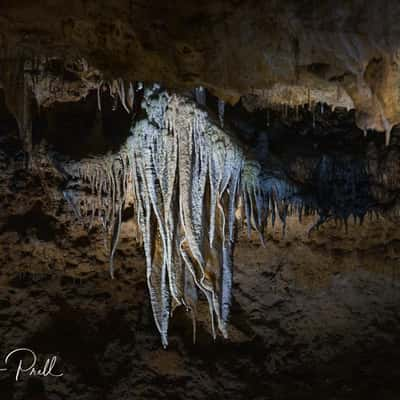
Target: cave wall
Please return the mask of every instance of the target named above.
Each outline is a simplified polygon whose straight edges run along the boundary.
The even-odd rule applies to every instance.
[[[36,347],[42,355],[58,353],[66,378],[60,382],[28,379],[16,384],[10,376],[0,375],[0,388],[6,399],[64,398],[173,398],[294,399],[317,397],[328,399],[379,398],[398,399],[399,285],[398,144],[399,100],[399,3],[393,0],[336,2],[272,1],[159,2],[56,0],[39,2],[3,0],[0,6],[0,175],[0,260],[3,266],[0,276],[0,354],[21,346]],[[126,137],[123,132],[142,111],[136,108],[132,116],[109,110],[113,102],[106,92],[101,114],[96,108],[99,88],[112,85],[117,78],[143,89],[141,82],[159,82],[181,94],[203,85],[213,97],[214,123],[218,123],[217,99],[226,101],[226,130],[243,146],[243,150],[281,180],[290,180],[312,196],[319,215],[287,218],[285,236],[280,221],[267,231],[265,249],[255,234],[249,238],[240,230],[236,247],[232,309],[227,339],[212,339],[206,302],[200,302],[196,346],[193,342],[192,322],[184,309],[177,309],[171,321],[169,349],[162,350],[151,312],[145,278],[145,255],[133,238],[134,225],[131,210],[125,210],[119,246],[115,255],[115,280],[108,279],[109,257],[98,225],[87,231],[80,225],[62,197],[65,178],[49,159],[49,146],[76,159],[118,148]],[[24,146],[24,130],[30,129],[20,107],[32,112],[33,148]],[[351,192],[353,171],[362,171],[355,198]],[[255,122],[234,120],[239,113],[257,117]],[[25,150],[32,152],[33,168],[27,170]],[[363,219],[347,220],[357,206]],[[325,208],[332,212],[333,203],[338,215],[324,214]],[[316,229],[322,213],[324,224]]]
[[[139,399],[169,398],[200,399],[210,396],[214,398],[295,399],[319,395],[327,399],[355,397],[395,399],[398,392],[398,326],[400,310],[398,262],[400,249],[396,216],[366,218],[363,225],[349,223],[347,233],[343,223],[328,222],[309,235],[309,228],[316,222],[317,216],[304,218],[300,223],[297,217],[288,217],[285,238],[280,223],[267,231],[265,249],[256,234],[249,238],[241,231],[236,249],[233,300],[228,339],[212,339],[206,302],[200,304],[196,343],[193,345],[192,326],[189,314],[182,308],[176,310],[171,321],[168,351],[162,350],[150,307],[145,278],[145,260],[142,247],[132,239],[134,221],[128,212],[122,225],[120,245],[115,256],[116,279],[110,280],[108,272],[108,258],[99,226],[89,232],[80,225],[60,192],[62,178],[44,153],[37,149],[35,163],[40,169],[26,170],[15,123],[9,116],[1,126],[1,223],[0,236],[1,274],[0,311],[1,355],[20,345],[36,348],[42,357],[57,353],[65,376],[61,381],[28,379],[15,383],[12,376],[0,375],[0,386],[5,398],[24,399],[39,396],[51,399],[66,398],[96,399],[100,396],[110,399],[135,397]]]

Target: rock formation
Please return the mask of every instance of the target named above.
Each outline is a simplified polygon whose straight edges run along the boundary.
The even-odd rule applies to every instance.
[[[399,246],[400,134],[398,28],[399,4],[393,0],[336,2],[272,1],[158,2],[71,0],[45,0],[38,4],[17,0],[0,4],[0,203],[0,240],[1,256],[0,332],[4,338],[0,351],[5,353],[14,346],[37,346],[46,354],[60,352],[68,373],[60,384],[29,379],[23,387],[0,375],[0,388],[12,400],[34,395],[52,398],[212,398],[297,399],[306,397],[345,398],[398,398],[395,349],[399,331]],[[362,372],[353,382],[343,367],[350,359]],[[388,389],[377,383],[373,390],[363,381],[386,375]],[[381,358],[379,367],[372,365],[375,353]],[[321,367],[321,376],[311,375]]]

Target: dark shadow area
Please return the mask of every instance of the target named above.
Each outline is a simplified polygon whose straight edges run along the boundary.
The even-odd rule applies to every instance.
[[[33,205],[33,206],[25,215],[10,215],[2,228],[1,227],[0,234],[7,232],[17,232],[22,237],[28,237],[34,235],[40,240],[47,242],[55,239],[56,234],[60,233],[57,224],[57,220],[52,216],[45,214],[42,209],[43,205],[39,201]]]
[[[248,111],[241,100],[233,106],[225,103],[224,114],[224,130],[238,141],[249,159],[257,160],[262,167],[263,175],[266,181],[274,179],[279,188],[288,185],[296,188],[294,193],[288,193],[287,201],[291,202],[300,200],[310,210],[319,213],[321,223],[332,218],[346,222],[351,217],[361,221],[368,212],[384,213],[396,205],[400,185],[397,176],[394,181],[399,183],[389,185],[382,178],[384,171],[394,171],[393,156],[399,152],[398,142],[399,132],[397,128],[393,128],[391,146],[385,146],[384,133],[371,131],[364,133],[355,125],[355,110],[332,109],[325,104],[317,104],[312,107],[307,105],[297,108],[285,106]],[[206,106],[216,124],[218,124],[218,98],[207,92]],[[378,163],[379,167],[370,168]]]
[[[40,132],[40,136],[57,152],[71,159],[78,160],[90,156],[103,155],[109,152],[115,152],[125,143],[130,131],[132,116],[125,111],[119,103],[115,109],[113,100],[107,91],[102,93],[102,110],[98,111],[97,92],[93,91],[85,98],[78,102],[60,103],[54,103],[50,108],[41,110],[41,115],[35,125],[35,131]]]

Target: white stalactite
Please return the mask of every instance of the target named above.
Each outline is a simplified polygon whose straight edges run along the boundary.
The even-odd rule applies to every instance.
[[[224,120],[225,106],[225,102],[223,100],[219,99],[218,102],[218,113],[220,124],[223,129],[224,126]]]
[[[96,158],[70,165],[65,169],[73,176],[78,177],[81,184],[85,184],[91,194],[74,195],[73,187],[63,193],[71,204],[80,220],[92,219],[97,211],[109,242],[110,270],[113,277],[113,259],[117,246],[121,224],[121,215],[126,197],[131,195],[146,257],[147,282],[155,321],[165,347],[168,342],[168,325],[171,312],[181,304],[191,313],[195,332],[198,299],[200,293],[208,300],[212,333],[216,337],[216,326],[226,338],[231,298],[233,272],[232,253],[237,217],[244,219],[249,229],[256,229],[261,235],[269,217],[274,221],[276,212],[284,220],[287,210],[285,197],[292,189],[284,186],[277,180],[263,178],[260,166],[257,161],[247,160],[241,148],[221,129],[211,122],[206,111],[197,107],[196,103],[182,96],[170,95],[156,86],[145,89],[142,107],[147,113],[147,119],[139,120],[132,129],[132,133],[123,149],[117,155],[110,155],[100,160]],[[82,199],[84,207],[79,206]]]
[[[204,87],[200,86],[195,89],[195,96],[196,100],[199,105],[204,106],[206,105],[206,92]]]
[[[100,112],[102,109],[101,95],[104,88],[108,87],[110,95],[114,101],[113,108],[114,112],[118,106],[118,100],[124,109],[129,114],[133,112],[135,95],[134,84],[131,82],[126,83],[123,79],[119,78],[111,81],[105,81],[101,80],[97,87],[97,98],[98,108]]]

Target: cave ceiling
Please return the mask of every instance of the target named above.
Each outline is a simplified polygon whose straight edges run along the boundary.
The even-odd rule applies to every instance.
[[[85,95],[85,91],[101,79],[121,78],[130,81],[158,82],[173,89],[203,86],[219,97],[234,105],[241,97],[253,96],[252,106],[262,107],[286,104],[292,106],[321,102],[336,107],[355,109],[356,125],[363,130],[375,130],[390,133],[391,128],[399,122],[399,66],[398,47],[400,32],[397,23],[400,7],[397,1],[348,1],[338,6],[336,1],[309,2],[305,1],[219,1],[207,2],[185,1],[170,2],[121,0],[109,2],[75,0],[67,3],[60,1],[44,1],[39,8],[29,1],[6,1],[2,1],[0,18],[2,59],[24,57],[28,59],[57,58],[62,60],[72,68],[84,82],[69,91],[69,96]],[[39,101],[44,103],[52,101],[42,92]]]

